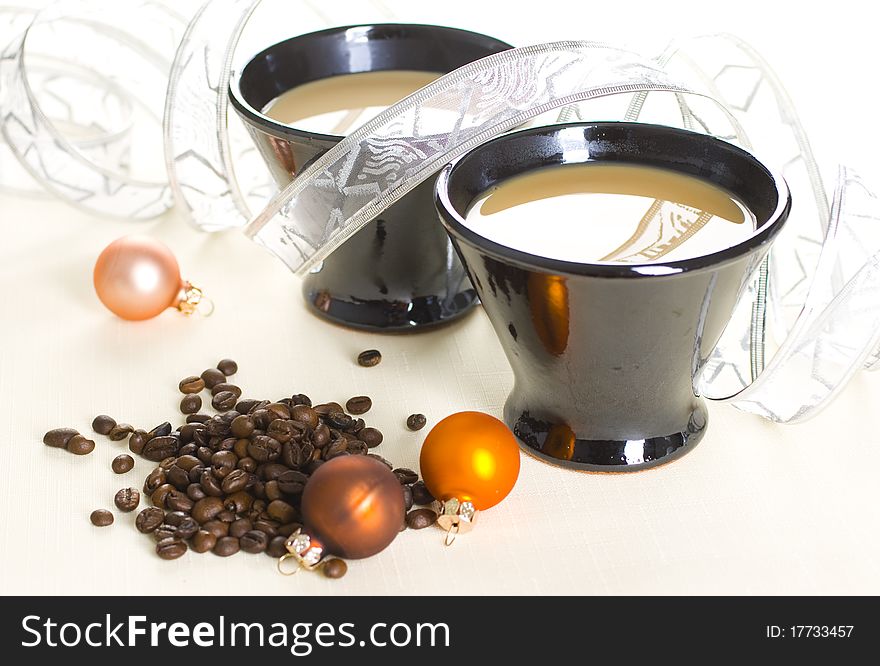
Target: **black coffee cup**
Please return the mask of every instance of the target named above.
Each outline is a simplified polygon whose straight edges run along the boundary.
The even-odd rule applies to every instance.
[[[422,183],[353,236],[324,261],[320,270],[304,278],[303,293],[312,310],[324,318],[352,327],[384,331],[410,331],[449,322],[471,310],[477,297],[441,225],[437,224],[433,201],[433,180]],[[260,113],[272,99],[296,86],[337,75],[390,70],[413,70],[446,73],[479,59],[511,48],[509,44],[475,32],[431,25],[381,24],[340,27],[295,37],[271,46],[252,58],[230,81],[230,101],[249,131],[278,185],[282,188],[315,159],[344,137],[300,130],[278,122]]]
[[[699,375],[719,339],[748,280],[787,219],[791,203],[787,185],[750,154],[717,138],[669,127],[635,123],[582,123],[530,129],[504,136],[481,145],[441,171],[436,184],[436,207],[474,284],[515,374],[515,385],[504,406],[504,419],[527,451],[553,463],[588,471],[624,471],[648,468],[675,459],[693,448],[707,430],[707,409],[695,388]],[[470,229],[464,218],[471,204],[493,186],[513,176],[551,165],[590,162],[623,163],[661,167],[704,179],[721,186],[745,204],[758,219],[755,233],[732,247],[694,258],[647,264],[578,263],[537,256],[495,243]],[[535,233],[541,234],[541,224],[536,220]]]

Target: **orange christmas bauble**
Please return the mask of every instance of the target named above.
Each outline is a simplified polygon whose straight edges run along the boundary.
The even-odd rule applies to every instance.
[[[456,498],[462,502],[470,501],[478,511],[493,507],[506,497],[515,485],[520,469],[519,447],[513,434],[503,422],[487,414],[476,412],[460,412],[442,419],[429,433],[421,449],[420,468],[425,485],[434,497],[441,500]]]

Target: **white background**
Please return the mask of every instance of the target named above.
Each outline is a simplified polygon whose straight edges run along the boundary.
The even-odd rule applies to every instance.
[[[726,406],[712,405],[709,434],[693,453],[667,467],[632,475],[590,475],[561,470],[523,456],[521,478],[508,500],[482,515],[478,529],[444,549],[440,530],[406,531],[380,556],[350,564],[349,576],[339,582],[308,574],[282,579],[268,557],[242,554],[227,559],[191,553],[172,563],[156,558],[152,539],[134,531],[134,514],[118,515],[113,527],[98,529],[87,521],[93,508],[110,508],[117,488],[140,485],[152,465],[141,459],[125,477],[112,474],[108,463],[126,447],[99,437],[95,453],[82,459],[40,444],[45,429],[72,425],[87,433],[93,415],[104,412],[147,429],[176,413],[178,380],[227,356],[239,360],[237,380],[251,397],[280,396],[302,391],[323,402],[368,392],[375,400],[367,421],[386,432],[379,452],[400,466],[416,467],[422,434],[407,433],[402,423],[409,412],[425,412],[431,424],[453,411],[476,408],[498,416],[513,376],[481,310],[451,328],[418,336],[390,337],[352,332],[320,322],[304,310],[297,280],[277,261],[235,232],[207,236],[193,230],[178,212],[144,224],[98,219],[55,201],[0,196],[4,237],[0,247],[0,465],[0,556],[0,589],[3,593],[208,594],[427,594],[880,593],[880,519],[876,510],[880,378],[862,373],[827,411],[803,426],[777,426]],[[832,174],[839,159],[854,165],[880,187],[871,119],[876,112],[876,26],[864,3],[674,2],[540,2],[530,8],[514,2],[386,2],[324,4],[329,19],[338,24],[383,19],[443,23],[487,32],[517,45],[569,38],[662,45],[670,36],[729,31],[748,39],[774,66],[789,89],[823,166]],[[100,250],[115,237],[135,231],[151,233],[175,249],[186,277],[203,285],[218,304],[214,317],[186,319],[170,311],[143,324],[119,321],[102,308],[91,287],[91,269]],[[321,25],[298,20],[296,4],[266,1],[248,30],[241,53]],[[381,349],[385,360],[374,369],[358,368],[353,357],[370,346]]]

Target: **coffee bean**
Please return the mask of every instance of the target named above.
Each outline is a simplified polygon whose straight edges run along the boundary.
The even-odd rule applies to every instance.
[[[217,538],[213,533],[203,530],[199,530],[192,538],[190,542],[190,548],[197,553],[204,553],[213,549],[216,544]]]
[[[251,418],[246,415],[239,415],[230,423],[230,431],[232,435],[238,438],[247,438],[252,434],[255,426]]]
[[[190,482],[189,476],[187,472],[177,465],[176,464],[167,471],[167,482],[173,485],[177,490],[184,491],[188,486]]]
[[[336,428],[342,430],[347,429],[352,424],[353,419],[342,411],[338,412],[332,412],[324,417],[324,421],[332,428]]]
[[[228,392],[234,394],[236,401],[241,397],[242,393],[241,389],[236,385],[224,382],[215,385],[211,390],[211,396],[216,397],[219,393]]]
[[[172,433],[173,428],[170,422],[166,421],[152,428],[148,433],[148,439],[151,439],[155,437],[161,437],[168,436]]]
[[[372,458],[380,462],[386,466],[391,471],[393,467],[391,463],[380,455],[370,453],[372,454],[367,454],[367,457]]]
[[[198,393],[205,388],[205,382],[202,378],[194,376],[190,376],[183,379],[179,382],[179,389],[181,393],[188,394],[193,394]]]
[[[224,506],[226,510],[232,512],[234,518],[235,514],[240,514],[245,513],[251,509],[254,499],[253,495],[245,491],[238,491],[227,496],[224,500]]]
[[[229,535],[228,534],[230,524],[217,520],[212,520],[202,524],[202,529],[214,535],[216,539]]]
[[[253,529],[253,525],[252,521],[246,518],[240,518],[229,524],[229,535],[238,538],[242,536]]]
[[[394,475],[397,477],[401,484],[412,484],[419,480],[418,474],[413,470],[406,468],[398,468],[393,470]]]
[[[281,500],[273,500],[268,505],[266,511],[270,518],[276,520],[281,524],[295,521],[298,513],[293,506]]]
[[[214,368],[210,368],[201,373],[201,379],[205,382],[205,387],[209,389],[218,384],[226,381],[226,376],[218,369]]]
[[[427,421],[425,415],[418,413],[414,413],[416,414],[412,414],[407,418],[406,423],[407,428],[412,431],[417,431],[425,427]]]
[[[187,415],[186,420],[185,418],[186,423],[190,423],[194,424],[196,423],[203,424],[211,419],[210,415],[200,413],[196,414]]]
[[[167,494],[164,502],[167,509],[175,511],[191,512],[194,506],[194,502],[184,493],[175,489]]]
[[[301,405],[312,406],[312,402],[308,395],[301,394],[295,394],[290,398],[291,406]]]
[[[240,537],[240,546],[243,551],[250,553],[259,553],[263,552],[267,549],[269,542],[268,536],[263,532],[256,530],[252,530],[247,532]]]
[[[172,537],[160,540],[156,546],[156,551],[159,557],[165,560],[171,560],[176,559],[185,554],[187,547],[185,542],[176,538]]]
[[[249,479],[249,474],[239,469],[234,469],[222,480],[221,488],[224,493],[233,493],[244,490],[247,486]]]
[[[272,420],[278,419],[285,420],[290,419],[290,408],[283,403],[276,402],[268,404],[265,408],[269,413]]]
[[[325,561],[321,566],[321,570],[325,577],[333,579],[337,579],[346,575],[347,571],[347,565],[345,561],[339,558],[332,558]]]
[[[186,515],[177,526],[175,532],[175,538],[183,540],[187,540],[194,536],[199,530],[199,524],[192,518]]]
[[[207,470],[201,474],[199,482],[202,488],[207,495],[211,497],[221,497],[223,493],[220,480],[215,477],[212,470]]]
[[[252,474],[257,469],[258,463],[252,458],[248,457],[244,457],[239,459],[237,466],[237,468]]]
[[[319,422],[319,413],[313,408],[304,404],[302,405],[295,405],[291,410],[291,419],[300,423],[302,423],[313,429],[317,427]]]
[[[138,430],[133,431],[129,438],[129,450],[136,455],[141,455],[143,451],[149,436],[146,431],[138,429]]]
[[[120,423],[112,427],[112,429],[108,432],[107,437],[112,441],[120,441],[128,437],[134,430],[133,426],[124,423]]]
[[[130,455],[122,454],[115,457],[111,463],[111,467],[114,473],[121,474],[128,472],[134,467],[134,460]]]
[[[268,520],[258,520],[254,522],[254,529],[265,533],[268,537],[272,538],[279,535],[277,530],[280,525],[276,521]]]
[[[283,494],[279,488],[277,481],[266,481],[264,490],[265,498],[269,502],[282,499]]]
[[[178,453],[180,446],[180,442],[178,438],[170,436],[163,436],[155,437],[146,442],[142,452],[143,457],[154,462],[159,462]]]
[[[114,503],[119,510],[125,512],[129,512],[135,509],[138,505],[140,501],[140,495],[139,491],[133,488],[122,488],[114,495]]]
[[[188,516],[188,514],[182,511],[170,511],[165,514],[165,523],[170,526],[175,527],[179,526]]]
[[[224,411],[233,408],[238,397],[232,392],[228,391],[222,391],[213,396],[212,402],[212,407],[219,411]]]
[[[363,367],[372,367],[378,365],[382,358],[381,354],[378,350],[370,349],[362,352],[358,355],[357,360],[358,364]]]
[[[143,489],[145,493],[151,495],[161,486],[166,483],[166,475],[165,471],[159,468],[152,470],[145,480]]]
[[[224,510],[223,501],[218,497],[207,497],[197,501],[193,505],[191,512],[192,517],[198,522],[203,525],[208,522],[216,518],[217,515]]]
[[[152,538],[157,542],[173,538],[176,528],[163,523],[151,533]]]
[[[105,415],[98,415],[93,419],[92,426],[93,431],[102,435],[108,435],[117,424],[117,422],[112,417]]]
[[[372,400],[367,396],[356,396],[351,398],[347,401],[345,406],[348,413],[355,415],[363,414],[369,411],[372,406]]]
[[[239,552],[240,548],[239,539],[231,536],[225,536],[218,538],[212,552],[217,555],[223,557],[227,557]]]
[[[142,533],[149,533],[154,531],[165,521],[165,511],[156,507],[149,507],[142,510],[137,516],[135,521],[135,525],[138,531]]]
[[[206,494],[199,483],[193,481],[186,489],[187,498],[188,496],[194,503],[208,496]]]
[[[217,367],[226,377],[230,376],[234,374],[238,371],[238,367],[236,362],[231,359],[223,359],[217,363]]]
[[[154,506],[164,509],[165,507],[165,502],[167,495],[175,490],[174,486],[165,482],[155,490],[151,495],[151,501]]]
[[[358,438],[366,444],[370,448],[374,448],[380,444],[381,444],[384,438],[382,432],[375,428],[369,427],[364,427],[358,434]]]
[[[86,455],[92,452],[95,447],[95,442],[84,437],[82,435],[76,434],[69,439],[67,443],[67,450],[76,455]]]
[[[57,428],[47,432],[43,438],[43,443],[50,447],[59,448],[66,448],[70,440],[75,436],[79,435],[77,430],[69,428]]]
[[[253,437],[248,447],[248,455],[258,462],[265,462],[277,459],[280,456],[282,447],[280,443],[273,438],[264,435]]]
[[[90,515],[90,521],[95,526],[102,527],[111,525],[114,521],[114,517],[111,512],[103,509],[94,510]]]
[[[421,508],[419,509],[411,510],[406,515],[406,525],[411,529],[422,529],[433,525],[437,519],[437,515],[433,510],[426,508]]]
[[[265,551],[268,556],[275,558],[280,558],[288,552],[286,546],[287,537],[280,535],[275,537],[271,538]]]
[[[411,486],[403,485],[404,507],[405,511],[409,511],[412,507],[414,502],[413,497]]]
[[[414,504],[421,505],[430,505],[435,499],[428,489],[426,487],[423,481],[418,481],[412,485],[411,488]]]
[[[332,442],[323,449],[323,459],[328,460],[348,453],[348,440],[341,438]]]
[[[288,470],[277,477],[278,488],[284,493],[290,495],[296,495],[302,492],[308,479],[308,476],[298,471],[292,470]]]
[[[368,451],[367,444],[360,440],[355,440],[353,441],[349,441],[347,450],[349,454],[354,455],[365,455]]]
[[[198,412],[202,406],[202,398],[195,394],[189,394],[182,397],[179,407],[182,414],[193,414]]]

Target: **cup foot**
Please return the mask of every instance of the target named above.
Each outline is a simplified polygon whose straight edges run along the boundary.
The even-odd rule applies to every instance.
[[[451,322],[468,313],[478,303],[476,293],[473,289],[460,292],[450,299],[433,296],[418,297],[408,300],[382,300],[342,299],[323,291],[306,288],[303,292],[310,311],[322,318],[347,327],[378,332],[412,332],[424,330]]]
[[[523,449],[530,454],[552,464],[576,470],[592,472],[621,472],[640,471],[668,463],[684,455],[695,447],[703,437],[707,426],[708,413],[702,400],[698,400],[687,422],[680,431],[664,435],[647,435],[643,438],[612,440],[583,438],[584,433],[575,433],[566,424],[555,424],[535,418],[526,411],[506,419]]]

